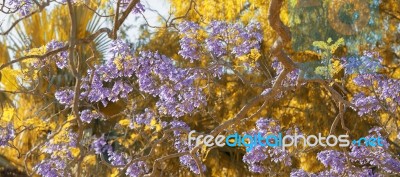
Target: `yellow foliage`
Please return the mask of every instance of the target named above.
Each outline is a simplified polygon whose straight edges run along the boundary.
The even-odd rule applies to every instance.
[[[42,120],[41,119],[37,117],[32,117],[34,118],[30,118],[26,120],[24,124],[27,126],[31,126],[37,128],[39,128],[41,130],[46,128],[47,127],[47,123]]]
[[[97,161],[96,160],[96,156],[94,155],[88,155],[87,157],[86,155],[83,161],[84,164],[92,165],[90,166],[96,165]]]
[[[130,122],[130,120],[128,119],[123,119],[118,122],[120,125],[127,127],[125,126],[129,126]]]
[[[70,150],[73,157],[78,157],[80,153],[80,149],[78,148],[73,147],[68,149]]]
[[[338,39],[335,43],[331,44],[332,40],[330,37],[327,41],[328,42],[320,41],[315,41],[313,42],[313,46],[317,47],[323,50],[327,50],[328,51],[332,54],[337,50],[337,48],[341,46],[342,45],[344,45],[344,38],[342,38]]]
[[[119,177],[117,176],[121,173],[120,172],[118,169],[114,168],[112,170],[111,177]]]
[[[8,67],[7,67],[1,70],[1,72],[2,76],[0,82],[0,83],[4,85],[5,89],[5,90],[10,91],[14,91],[18,90],[19,86],[18,78],[20,77],[21,73],[20,71],[12,69]]]
[[[71,114],[70,113],[67,117],[67,121],[70,121],[75,119],[75,116]]]
[[[28,56],[29,55],[42,55],[46,53],[46,46],[40,46],[42,47],[34,48],[30,49],[29,51],[24,53],[24,55]]]
[[[14,114],[14,108],[8,107],[4,108],[3,107],[3,112],[2,116],[0,120],[2,121],[0,122],[4,122],[7,123],[11,121]]]

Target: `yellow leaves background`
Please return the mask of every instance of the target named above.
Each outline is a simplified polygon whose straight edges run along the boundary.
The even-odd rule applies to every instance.
[[[22,152],[26,152],[39,142],[45,140],[48,133],[62,127],[61,135],[55,137],[55,142],[64,142],[67,138],[67,129],[77,129],[71,122],[76,118],[72,115],[67,115],[63,108],[55,103],[54,92],[57,88],[74,86],[69,72],[50,67],[40,71],[28,67],[36,59],[32,59],[1,70],[0,89],[13,92],[21,90],[28,91],[37,84],[35,95],[29,94],[13,94],[0,92],[0,103],[4,106],[1,118],[1,126],[12,120],[19,133],[13,144]],[[261,0],[205,0],[201,1],[171,0],[171,13],[176,17],[184,16],[190,10],[185,18],[174,21],[189,20],[204,26],[214,19],[247,24],[253,20],[261,23],[264,39],[260,51],[253,49],[250,54],[238,57],[234,64],[234,68],[244,73],[249,70],[243,67],[243,63],[248,63],[250,68],[255,68],[258,64],[265,69],[259,74],[249,74],[243,76],[246,81],[268,85],[275,74],[271,67],[272,56],[270,49],[277,35],[267,23],[269,1]],[[272,117],[278,119],[282,127],[287,128],[297,124],[307,134],[318,132],[326,134],[338,112],[336,106],[329,93],[317,84],[310,83],[286,95],[281,99],[270,103],[253,118],[232,127],[228,131],[244,132],[254,127],[254,122],[261,117]],[[203,113],[182,117],[184,121],[189,123],[192,128],[202,132],[208,132],[222,123],[234,117],[249,100],[263,91],[261,87],[245,83],[234,74],[229,74],[219,80],[198,80],[200,86],[210,84],[204,90],[209,101]],[[29,43],[20,42],[14,58],[29,55],[40,55],[46,52],[44,45],[53,39],[67,42],[70,30],[68,9],[64,6],[56,7],[51,11],[44,11],[23,21],[22,25],[16,28],[23,41],[29,41]],[[96,122],[86,127],[88,136],[97,135],[115,128],[109,125],[119,125],[118,129],[125,133],[122,137],[116,140],[116,144],[134,152],[139,152],[146,143],[160,138],[161,124],[153,119],[150,126],[134,125],[134,130],[129,132],[130,118],[115,115],[124,109],[132,107],[131,103],[117,102],[106,106],[98,105],[100,112],[108,116],[116,116],[105,122]],[[284,47],[295,61],[305,62],[309,61],[330,60],[330,66],[316,67],[316,73],[334,78],[337,84],[343,75],[342,67],[337,59],[338,55],[345,55],[344,39],[333,41],[327,38],[327,41],[314,41],[314,46],[322,50],[322,54],[310,51],[294,52],[289,45]],[[206,173],[210,176],[257,176],[249,172],[241,158],[245,152],[243,148],[209,148],[205,164],[212,168]],[[153,32],[143,31],[140,38],[147,42],[142,42],[138,50],[154,50],[177,60],[177,64],[183,67],[192,64],[182,61],[178,53],[180,35],[173,29],[160,28]],[[390,48],[392,44],[398,44],[394,35],[398,21],[391,18],[388,32],[385,36],[382,48],[376,49],[383,54],[386,65],[396,68],[391,75],[395,78],[400,78],[400,71],[393,58]],[[93,32],[100,24],[92,12],[81,6],[76,6],[78,26],[78,38],[84,38]],[[345,123],[352,131],[353,135],[363,135],[374,122],[370,119],[358,117],[353,110],[348,109],[345,116]],[[293,159],[293,168],[302,168],[311,172],[319,171],[322,167],[315,157],[315,151],[300,154],[299,159]],[[88,154],[83,158],[84,170],[115,176],[119,173],[117,169],[100,168],[98,155]],[[178,159],[174,159],[163,165],[166,174],[174,174],[178,171],[181,176],[191,176],[190,171],[180,165]],[[96,50],[96,44],[90,44],[78,49],[80,57],[84,60],[94,55],[96,61],[101,62],[102,52]],[[7,156],[19,169],[23,169],[23,163],[15,149],[1,149],[0,154]],[[106,0],[92,0],[87,4],[91,7],[110,12],[115,5]],[[285,24],[289,24],[287,5],[295,7],[298,1],[288,0],[279,16]],[[7,43],[0,43],[0,64],[10,61]],[[399,8],[396,0],[391,0],[381,6],[396,16]],[[155,99],[135,95],[132,99],[138,102],[139,107],[154,103]],[[163,144],[154,151],[159,157],[173,150],[172,146]],[[279,172],[278,176],[286,176],[291,169],[267,164]],[[36,156],[28,161],[29,168],[44,156]],[[349,82],[346,87],[351,92],[357,90],[353,83]],[[196,38],[203,41],[207,36],[203,30]],[[249,115],[256,113],[261,105],[257,105],[249,111]],[[77,149],[71,149],[75,158],[83,152]],[[209,59],[203,57],[199,62],[199,66],[204,66]],[[115,60],[120,70],[123,66],[121,60]],[[382,122],[388,120],[388,115],[381,115]],[[345,133],[342,129],[338,127],[338,133]],[[319,18],[316,14],[310,18]],[[94,54],[89,48],[95,49]],[[300,19],[294,19],[298,24]],[[28,87],[22,89],[21,85]]]

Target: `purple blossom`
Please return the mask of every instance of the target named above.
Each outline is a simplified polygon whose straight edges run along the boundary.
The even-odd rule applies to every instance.
[[[71,147],[76,147],[78,139],[78,135],[70,130],[69,132],[56,135],[59,136],[65,136],[59,138],[65,138],[67,141],[56,142],[54,139],[50,139],[50,141],[46,142],[44,147],[41,151],[46,154],[50,155],[50,157],[43,160],[33,167],[36,173],[42,176],[48,177],[52,177],[71,176],[69,171],[66,169],[68,161],[73,159],[72,153],[70,150]]]
[[[224,56],[228,54],[232,54],[237,57],[245,55],[250,53],[251,49],[259,49],[262,38],[261,27],[259,23],[250,23],[245,27],[239,23],[233,24],[222,21],[213,21],[206,27],[205,31],[208,35],[206,39],[205,38],[205,43],[201,43],[198,38],[201,29],[199,25],[195,23],[185,21],[179,25],[179,30],[182,37],[180,40],[181,51],[180,49],[179,53],[183,58],[188,59],[192,62],[199,59],[199,55],[204,45],[207,52],[212,54],[213,57],[219,58]]]
[[[239,44],[238,45],[234,47],[232,53],[237,55],[238,56],[246,55],[246,54],[250,53],[251,49],[259,49],[260,47],[260,43],[263,39],[261,29],[261,25],[258,23],[253,22],[248,24],[245,28],[243,28],[236,24],[235,27],[237,31],[239,34],[240,38],[235,38],[235,44]]]
[[[100,154],[104,152],[112,152],[112,147],[109,145],[107,143],[104,137],[104,136],[103,134],[100,138],[96,139],[92,142],[92,146],[91,146],[93,150],[94,150],[96,154]]]
[[[358,109],[358,115],[362,116],[370,113],[375,112],[381,109],[381,107],[379,104],[379,100],[372,96],[367,96],[362,93],[357,93],[359,94],[354,95],[352,102]]]
[[[268,129],[268,128],[270,124],[273,120],[270,118],[261,118],[256,121],[256,125],[257,129],[261,130],[264,129]]]
[[[8,127],[2,128],[4,127],[0,127],[0,147],[6,146],[7,145],[9,141],[13,140],[15,138],[15,134],[14,125],[12,123],[8,123],[7,126]]]
[[[246,163],[251,165],[265,160],[268,158],[267,148],[261,146],[257,146],[250,151],[251,152],[246,153],[243,157],[243,161]]]
[[[372,169],[364,168],[363,166],[363,168],[351,170],[349,170],[349,176],[352,177],[379,177],[382,176],[376,173],[374,173]]]
[[[140,1],[138,2],[137,3],[133,9],[132,13],[136,14],[141,13],[143,13],[145,11],[144,6]],[[123,10],[127,10],[126,9],[128,6],[132,1],[133,0],[122,0],[121,2],[121,6]]]
[[[183,37],[179,42],[180,42],[181,50],[177,53],[179,54],[185,59],[189,59],[192,63],[194,60],[198,60],[200,58],[198,52],[199,44],[198,44],[196,39],[187,37]]]
[[[185,156],[180,156],[179,159],[180,163],[185,166],[189,168],[190,170],[191,171],[196,174],[200,174],[200,171],[197,165],[195,160],[189,155],[183,155]],[[201,164],[200,165],[202,169],[200,170],[205,171],[206,169],[205,165]]]
[[[374,82],[375,81],[379,79],[377,76],[378,75],[370,74],[359,74],[361,75],[356,75],[358,76],[354,78],[353,81],[356,85],[363,87],[372,87]]]
[[[190,128],[185,122],[181,121],[174,120],[174,121],[169,122],[171,129],[175,129],[174,132],[174,145],[175,149],[179,152],[186,152],[191,151],[189,150],[195,146],[192,143],[192,147],[189,147],[187,140],[182,138],[181,136],[186,135],[185,129],[188,133],[190,130]],[[196,163],[196,162],[191,155],[185,155],[179,157],[179,160],[181,164],[187,167],[193,172],[200,175],[200,171]],[[202,172],[203,171],[207,170],[206,169],[205,165],[201,164],[200,164]],[[199,153],[196,153],[196,156],[199,157]]]
[[[194,34],[196,34],[200,28],[200,26],[196,23],[189,21],[185,21],[181,23],[180,23],[178,27],[179,30],[181,34],[189,33]]]
[[[347,58],[342,58],[342,61],[345,68],[345,73],[348,74],[358,73],[359,74],[367,74],[376,73],[382,66],[380,62],[383,60],[379,57],[378,56],[376,60],[374,56],[376,54],[369,52],[365,51],[363,55],[361,57],[355,56],[354,56]]]
[[[383,78],[379,80],[378,81],[378,87],[376,88],[376,92],[380,95],[378,95],[381,100],[385,100],[389,99],[392,101],[387,103],[392,106],[392,112],[394,112],[394,110],[399,104],[400,106],[400,80],[396,79],[388,78]]]
[[[193,22],[186,21],[181,23],[180,23],[178,27],[181,35],[184,36],[180,39],[179,43],[180,41],[181,50],[178,52],[183,58],[188,59],[192,62],[199,59],[199,55],[198,50],[200,49],[200,45],[197,40],[196,38],[198,30],[200,29],[199,25]]]
[[[356,85],[369,89],[372,93],[367,94],[362,92],[355,94],[352,101],[358,110],[358,114],[361,115],[369,114],[382,109],[394,113],[400,104],[400,80],[389,78],[385,76],[377,74],[360,74],[353,80]]]
[[[115,57],[104,64],[96,66],[94,71],[89,72],[87,76],[83,80],[81,98],[87,97],[88,101],[94,103],[102,101],[103,105],[107,105],[108,101],[114,102],[122,98],[127,98],[129,93],[133,91],[133,84],[138,84],[139,90],[158,98],[156,106],[160,114],[166,115],[170,115],[174,117],[180,117],[195,112],[197,108],[207,103],[201,89],[194,86],[194,80],[198,78],[198,71],[175,67],[171,59],[157,53],[149,52],[141,52],[138,57],[133,57],[129,51],[128,43],[118,40],[112,43],[111,50]],[[131,79],[135,79],[135,83],[128,82]],[[111,89],[108,85],[112,85]]]
[[[284,150],[278,147],[274,148],[272,148],[268,150],[269,154],[270,158],[271,156],[271,161],[275,163],[283,162],[285,166],[290,166],[292,163],[289,153],[287,150]]]
[[[94,119],[100,119],[104,117],[101,113],[97,113],[99,112],[92,110],[94,111],[92,111],[88,109],[81,111],[80,114],[80,119],[84,122],[89,123]]]
[[[186,130],[188,132],[191,130],[189,126],[184,122],[182,121],[181,121],[176,120],[172,121],[169,123],[171,127],[171,129],[179,129],[174,131],[174,136],[178,136],[181,135],[182,130]]]
[[[296,169],[298,170],[295,170],[290,173],[290,177],[306,177],[310,176],[308,173],[301,169]]]
[[[64,136],[61,138],[66,139],[66,141],[60,142],[55,142],[55,140],[53,139],[49,139],[51,140],[46,142],[44,147],[41,151],[45,153],[51,155],[51,158],[61,158],[65,160],[70,159],[72,159],[72,154],[69,149],[71,147],[77,147],[78,135],[70,130],[66,133],[64,134],[60,134],[57,136]],[[61,154],[57,152],[65,152]]]
[[[259,23],[250,23],[245,27],[240,24],[230,24],[225,22],[219,21],[212,21],[207,28],[209,32],[209,36],[206,40],[206,47],[208,51],[217,57],[220,57],[228,53],[234,54],[236,57],[244,55],[250,53],[251,49],[259,49],[262,38],[261,27]],[[231,51],[227,51],[228,47],[233,49]]]
[[[282,84],[282,85],[286,87],[295,86],[297,85],[297,80],[299,76],[300,72],[300,70],[298,69],[294,69],[296,70],[291,71],[284,80]],[[275,59],[272,63],[272,67],[276,72],[277,75],[280,75],[282,73],[283,69],[283,65],[279,61]],[[277,77],[276,77],[273,82],[276,82]]]
[[[133,88],[127,83],[121,80],[116,80],[118,81],[115,81],[114,85],[111,90],[111,92],[108,99],[113,102],[115,102],[119,100],[119,96],[121,98],[127,98],[128,95],[131,91],[132,93]]]
[[[255,164],[253,164],[249,166],[249,170],[252,172],[257,173],[265,173],[266,171],[265,167],[261,166],[263,165]]]
[[[67,51],[62,51],[58,53],[54,56],[52,56],[48,59],[55,60],[56,62],[56,64],[58,68],[62,69],[66,67],[67,67],[67,63],[68,53]],[[66,45],[62,42],[57,41],[53,40],[47,44],[46,47],[47,52],[56,50],[65,46]]]
[[[389,147],[389,144],[386,139],[380,139],[383,146],[373,147],[368,147],[364,145],[359,146],[351,145],[351,150],[349,154],[351,162],[356,162],[364,166],[368,165],[375,166],[381,169],[386,172],[390,173],[399,174],[400,172],[400,160],[397,159],[396,156],[387,151]],[[380,134],[381,127],[372,128],[369,132],[370,134],[365,138],[370,138],[378,136],[382,137],[381,132]]]
[[[191,113],[202,105],[206,105],[205,98],[200,89],[193,86],[193,81],[198,76],[195,72],[180,68],[174,66],[171,59],[157,53],[147,52],[141,52],[138,61],[138,67],[136,70],[136,76],[138,77],[139,89],[154,96],[158,96],[159,100],[156,105],[161,114],[171,115],[174,117],[180,117],[186,114]],[[155,85],[159,83],[158,87]]]
[[[249,170],[256,173],[265,173],[266,170],[263,164],[264,161],[269,161],[275,163],[282,163],[287,166],[290,166],[292,162],[291,161],[290,155],[288,151],[284,150],[280,147],[256,146],[244,155],[242,160],[249,166]],[[271,133],[274,134],[280,133],[281,129],[276,120],[269,118],[261,118],[256,121],[256,129],[251,130],[250,134],[254,136],[259,133],[263,136]]]
[[[142,3],[138,2],[135,7],[133,11],[133,13],[138,14],[138,13],[142,13],[146,10],[144,9],[145,7]]]
[[[213,77],[220,79],[221,79],[222,75],[225,74],[226,70],[224,66],[220,65],[215,62],[212,62],[212,67],[210,68],[211,72],[213,75]]]
[[[46,159],[42,161],[34,167],[35,172],[40,175],[44,177],[67,177],[71,176],[69,172],[66,170],[65,169],[67,165],[65,161],[59,158],[55,158],[57,159]]]
[[[124,41],[120,39],[118,39],[111,42],[111,47],[110,52],[115,55],[121,55],[125,57],[125,56],[130,54],[130,49],[129,44]]]
[[[344,172],[345,168],[345,158],[343,154],[337,151],[331,150],[324,150],[326,151],[322,151],[317,154],[317,158],[325,167],[329,167],[336,173],[340,174]]]
[[[69,131],[68,135],[69,139],[69,143],[68,146],[73,147],[77,147],[78,135],[77,133],[70,131]]]
[[[140,114],[135,116],[134,119],[137,124],[141,124],[150,125],[151,121],[155,116],[154,112],[151,110],[147,108],[146,108],[144,112],[145,113]],[[133,127],[134,126],[130,127],[133,128]]]
[[[109,155],[109,160],[110,160],[112,165],[119,166],[121,166],[126,165],[127,159],[122,153],[112,152],[110,150]]]
[[[73,91],[69,89],[64,89],[66,90],[56,91],[55,96],[55,97],[59,103],[67,106],[71,106],[73,101],[74,95],[74,91]]]
[[[217,37],[214,37],[216,38],[206,39],[206,46],[208,51],[214,55],[216,56],[214,57],[220,57],[226,54],[226,46],[224,42]]]
[[[206,44],[206,47],[208,51],[217,57],[219,57],[226,54],[227,53],[226,44],[227,42],[223,39],[227,39],[228,35],[227,33],[229,26],[226,22],[218,21],[212,21],[207,28],[208,32],[209,31],[209,37],[205,40]]]
[[[125,174],[130,177],[137,177],[142,176],[147,173],[148,173],[149,170],[147,164],[143,161],[138,161],[140,162],[136,162],[130,165],[127,169]]]
[[[8,3],[9,6],[10,4],[10,8],[14,9],[19,11],[19,12],[22,16],[26,16],[26,15],[30,14],[33,8],[34,2],[30,0],[10,0]]]

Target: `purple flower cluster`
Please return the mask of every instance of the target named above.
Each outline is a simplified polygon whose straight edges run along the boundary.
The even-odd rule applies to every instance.
[[[110,52],[115,56],[110,60],[109,60],[104,64],[95,66],[95,70],[88,70],[87,76],[83,78],[83,82],[81,86],[82,90],[81,97],[82,99],[86,98],[90,103],[102,102],[105,107],[108,103],[108,101],[116,102],[121,98],[127,98],[128,95],[133,89],[130,82],[129,83],[126,79],[132,76],[134,72],[134,63],[130,51],[129,44],[120,40],[116,40],[111,43],[111,47]],[[112,87],[107,86],[112,84]]]
[[[180,117],[186,114],[193,112],[202,105],[206,104],[205,99],[201,89],[194,86],[194,81],[201,75],[195,70],[186,69],[176,67],[171,59],[158,53],[148,52],[141,52],[138,57],[133,57],[129,50],[128,44],[120,40],[116,40],[111,45],[111,51],[115,57],[102,65],[96,66],[94,71],[88,71],[88,76],[83,79],[83,83],[81,87],[83,89],[81,97],[85,97],[92,103],[101,101],[105,106],[110,101],[114,102],[122,98],[127,98],[128,94],[133,91],[133,84],[138,84],[139,90],[158,98],[156,105],[160,114],[170,115],[176,117]],[[129,82],[133,77],[136,78],[136,82]],[[113,85],[112,88],[105,85]]]
[[[146,163],[142,161],[137,161],[139,162],[136,162],[130,165],[127,169],[125,174],[129,176],[130,177],[137,177],[142,176],[147,173],[149,172],[149,171],[148,167]]]
[[[361,146],[356,146],[352,145],[349,155],[351,158],[350,160],[365,166],[369,165],[377,167],[387,173],[400,174],[400,160],[395,156],[388,152],[389,144],[385,138],[380,142],[384,145],[382,147],[378,146],[379,147],[368,147],[363,145]],[[370,129],[369,134],[366,138],[378,137],[383,137],[380,132],[383,128],[377,127]]]
[[[86,109],[81,112],[80,113],[80,119],[84,122],[89,123],[94,119],[100,119],[104,117],[102,114],[97,112],[97,111]]]
[[[330,150],[324,150],[326,151],[322,151],[317,154],[317,158],[325,167],[329,167],[331,168],[333,172],[341,174],[345,169],[345,158],[344,154],[338,151]]]
[[[197,165],[195,160],[194,160],[192,156],[188,155],[183,155],[185,156],[180,156],[179,159],[180,163],[185,166],[189,168],[190,170],[191,171],[196,174],[200,174],[200,171]],[[206,166],[202,164],[200,164],[200,165],[202,169],[200,170],[204,172],[206,170]],[[197,156],[198,157],[199,157],[198,153]]]
[[[192,62],[199,59],[200,57],[199,51],[201,47],[200,43],[198,42],[196,38],[198,34],[197,34],[200,29],[199,25],[193,22],[186,21],[181,23],[180,23],[178,27],[181,35],[184,36],[179,40],[181,49],[178,53],[179,54],[185,59],[189,59]]]
[[[64,89],[66,90],[62,90],[56,91],[55,96],[55,97],[59,103],[67,106],[71,106],[73,101],[74,95],[74,91],[73,91],[69,89]]]
[[[249,54],[252,49],[260,49],[260,44],[263,38],[262,35],[260,23],[249,23],[246,27],[238,23],[234,24],[221,21],[213,21],[203,30],[198,23],[185,21],[179,25],[179,32],[181,36],[180,43],[181,50],[178,52],[184,59],[188,59],[192,62],[201,58],[200,55],[204,53],[209,53],[213,59],[211,62],[212,66],[208,67],[214,76],[220,78],[224,72],[224,68],[218,59],[228,58],[232,55],[238,57]],[[202,41],[202,32],[206,33],[206,39]]]
[[[400,104],[400,80],[389,78],[383,75],[377,74],[360,74],[353,80],[355,84],[361,87],[367,88],[369,91],[369,93],[358,93],[354,96],[352,101],[358,110],[358,113],[360,116],[372,113],[382,109],[394,113],[397,109]]]
[[[184,122],[182,121],[174,120],[175,121],[171,121],[169,124],[172,130],[173,129],[178,129],[174,131],[174,136],[180,136],[182,132],[182,130],[184,130],[188,132],[191,130],[189,126]]]
[[[355,177],[362,176],[368,177],[398,175],[400,174],[400,160],[396,158],[396,155],[390,154],[388,151],[389,146],[388,142],[383,138],[381,142],[383,146],[372,147],[368,147],[364,145],[359,146],[353,145],[350,146],[350,152],[345,152],[333,150],[328,150],[322,151],[317,154],[317,158],[325,167],[329,167],[329,170],[322,171],[316,174],[308,173],[303,170],[296,170],[292,171],[291,175],[292,177],[309,176],[313,177],[332,176],[351,176]],[[381,127],[377,127],[369,130],[369,135],[364,138],[381,137],[383,136],[380,133]],[[376,170],[371,170],[376,167]]]
[[[66,169],[68,162],[73,159],[72,153],[70,150],[71,147],[76,147],[78,135],[70,131],[66,134],[63,134],[65,139],[68,141],[55,142],[52,138],[49,142],[46,142],[44,147],[42,150],[43,153],[50,155],[50,158],[44,159],[34,167],[35,172],[40,175],[44,177],[48,177],[71,176],[69,171]]]
[[[283,82],[282,85],[286,87],[296,86],[298,77],[299,77],[300,70],[298,69],[294,69],[296,70],[291,71],[287,76]],[[281,74],[283,70],[283,66],[282,63],[277,60],[274,60],[271,65],[274,70],[275,70],[277,75]],[[275,82],[277,78],[277,76],[274,81]]]
[[[62,159],[60,158],[57,158],[53,159],[46,159],[42,161],[37,165],[34,168],[37,174],[41,175],[43,177],[69,177],[71,176],[70,173],[69,173],[63,170],[67,167],[67,166],[66,162]]]
[[[129,159],[125,154],[121,153],[115,152],[111,145],[109,145],[104,136],[103,134],[100,138],[96,139],[93,141],[91,146],[92,148],[95,152],[95,154],[102,155],[107,155],[108,159],[112,165],[121,166],[126,165]]]
[[[110,44],[110,52],[114,55],[120,55],[124,57],[128,57],[130,54],[130,49],[129,45],[125,41],[118,39],[114,41]]]
[[[68,65],[68,52],[66,50],[53,54],[50,56],[46,58],[37,60],[32,64],[34,68],[40,68],[45,66],[54,61],[55,62],[57,67],[61,69],[66,68]],[[53,40],[52,41],[46,44],[46,53],[51,52],[61,48],[65,47],[65,43],[59,41]]]
[[[56,55],[49,58],[49,59],[57,61],[56,62],[56,64],[58,68],[62,69],[66,67],[67,67],[67,63],[68,53],[67,51],[63,51],[56,54]],[[46,47],[46,51],[52,51],[56,50],[65,46],[66,45],[62,42],[57,41],[53,40],[47,44]]]
[[[94,140],[92,143],[92,149],[96,152],[94,153],[104,155],[108,155],[107,157],[111,164],[117,166],[121,166],[120,170],[121,169],[123,169],[122,166],[127,165],[131,160],[131,158],[127,156],[127,154],[115,152],[111,145],[108,144],[104,136],[104,135],[99,138]],[[126,172],[125,174],[131,177],[135,177],[142,176],[150,171],[147,164],[143,161],[138,161],[131,164],[127,167]]]
[[[100,137],[101,138],[96,139],[93,141],[91,146],[93,150],[94,150],[96,154],[102,154],[104,152],[112,152],[112,148],[110,144],[109,146],[108,143],[107,143],[105,138],[104,135]]]
[[[134,122],[136,122],[138,124],[143,124],[148,125],[152,122],[150,121],[155,117],[155,113],[151,110],[152,109],[146,108],[144,112],[144,113],[137,115],[134,117]],[[131,124],[130,128],[134,129],[133,128],[133,125]]]
[[[268,157],[268,152],[267,148],[261,146],[257,146],[243,156],[243,162],[244,162],[249,165],[249,170],[256,173],[264,173],[265,171],[265,167],[263,167],[260,163],[267,159]]]
[[[15,134],[14,125],[12,123],[8,123],[7,126],[8,127],[3,128],[5,127],[0,127],[0,147],[2,147],[7,145],[9,141],[13,140],[15,138]]]
[[[295,170],[290,173],[290,176],[293,177],[309,177],[310,175],[308,173],[301,169],[297,169],[299,170]]]
[[[208,38],[204,41],[206,41],[206,49],[216,57],[220,57],[226,54],[230,53],[236,55],[237,57],[245,55],[249,53],[251,49],[259,49],[260,43],[263,39],[261,31],[261,25],[258,23],[249,23],[245,28],[240,24],[230,24],[226,22],[222,21],[212,21],[207,28],[208,33],[209,31]]]
[[[365,51],[362,56],[354,56],[347,58],[342,58],[342,62],[345,68],[345,74],[352,74],[356,73],[361,74],[368,74],[375,73],[382,67],[381,63],[382,59],[381,57],[374,57],[375,53]]]
[[[133,13],[138,14],[138,13],[142,13],[146,10],[144,9],[145,7],[142,3],[138,2],[133,10]]]
[[[244,155],[242,161],[249,165],[249,170],[256,173],[265,173],[266,169],[264,164],[267,160],[274,163],[279,163],[283,162],[283,165],[290,166],[292,162],[288,151],[284,150],[280,147],[259,146],[258,145]],[[256,121],[256,129],[251,130],[250,134],[255,134],[259,133],[263,136],[271,133],[273,134],[277,134],[281,131],[281,127],[276,120],[269,118],[261,118]]]
[[[18,10],[21,15],[24,16],[25,16],[31,13],[34,3],[33,1],[29,0],[9,0],[8,5],[10,5],[9,7],[13,9]]]
[[[206,104],[204,96],[201,89],[194,86],[194,82],[199,74],[195,70],[183,69],[175,67],[170,59],[157,53],[147,52],[142,52],[138,60],[138,67],[136,71],[140,90],[154,96],[158,96],[159,100],[156,105],[160,113],[173,116],[174,117],[180,117],[186,114],[191,113],[202,105]]]
[[[142,13],[146,10],[144,8],[146,7],[139,1],[135,6],[132,12],[132,13],[137,14]],[[121,2],[121,6],[124,11],[128,6],[128,4],[133,0],[122,0]]]
[[[355,94],[352,101],[360,116],[366,115],[380,110],[388,111],[394,113],[397,109],[400,104],[400,80],[386,77],[388,76],[376,73],[383,67],[381,64],[382,60],[383,59],[376,54],[372,52],[364,52],[362,56],[358,57],[353,56],[348,58],[342,58],[342,62],[345,68],[345,74],[357,74],[353,80],[354,84],[362,88],[364,88],[363,92]]]
[[[187,140],[181,136],[185,135],[184,131],[190,132],[190,128],[185,122],[181,121],[174,120],[169,123],[171,129],[175,129],[174,132],[174,137],[175,142],[174,145],[175,149],[179,152],[188,152],[194,146],[193,142],[191,147],[190,147]],[[179,160],[181,164],[187,167],[193,172],[200,175],[200,171],[196,163],[196,162],[191,155],[185,155],[179,157]],[[205,171],[206,169],[205,165],[201,164],[200,164],[202,169],[200,170]],[[200,156],[197,152],[196,156],[198,157]]]
[[[354,95],[352,102],[358,109],[358,115],[361,116],[374,112],[375,112],[381,109],[381,107],[378,99],[375,98],[377,97],[371,96],[366,96],[366,95],[362,93],[358,93]]]

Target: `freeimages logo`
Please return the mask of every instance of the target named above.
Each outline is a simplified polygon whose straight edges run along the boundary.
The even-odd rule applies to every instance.
[[[348,135],[330,135],[326,137],[319,133],[318,132],[318,136],[314,135],[305,136],[297,134],[293,135],[288,135],[282,136],[282,133],[274,134],[263,135],[262,133],[258,133],[255,135],[246,134],[242,136],[237,133],[226,136],[222,135],[215,137],[211,135],[200,135],[196,137],[192,136],[195,132],[193,129],[188,135],[188,143],[190,147],[195,140],[195,145],[199,145],[202,141],[205,146],[210,147],[215,145],[221,147],[226,145],[232,147],[239,146],[237,147],[245,146],[247,152],[251,151],[254,147],[258,146],[281,147],[283,150],[287,147],[295,146],[296,147],[301,144],[310,147],[321,146],[325,147],[326,146],[333,147],[339,145],[339,147],[346,147],[350,146],[351,141],[353,145],[358,146],[364,145],[370,147],[383,146],[381,137],[368,137],[362,137],[357,140],[350,141]]]

